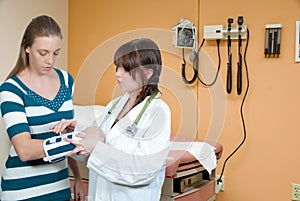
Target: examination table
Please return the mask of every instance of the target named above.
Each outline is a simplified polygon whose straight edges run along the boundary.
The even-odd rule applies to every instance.
[[[215,168],[209,173],[203,166],[192,154],[187,151],[183,150],[170,150],[168,159],[167,160],[166,176],[164,184],[162,190],[161,197],[160,201],[214,201],[216,197],[215,194]],[[213,145],[215,149],[214,150],[216,160],[220,159],[222,154],[223,148],[221,144],[217,143]],[[175,136],[171,135],[171,140],[174,140]],[[200,140],[192,140],[195,142]]]

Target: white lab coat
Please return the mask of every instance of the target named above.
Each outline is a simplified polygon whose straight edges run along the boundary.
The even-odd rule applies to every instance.
[[[162,186],[164,181],[166,160],[170,143],[170,121],[171,119],[169,107],[158,96],[152,101],[140,120],[137,126],[138,130],[134,138],[130,136],[126,133],[126,128],[132,124],[143,107],[146,100],[139,104],[135,107],[115,125],[111,128],[113,123],[130,96],[126,93],[117,104],[113,111],[109,115],[108,113],[113,104],[108,104],[104,113],[97,121],[98,126],[104,135],[106,140],[105,143],[99,141],[88,160],[89,176],[89,201],[159,201]]]

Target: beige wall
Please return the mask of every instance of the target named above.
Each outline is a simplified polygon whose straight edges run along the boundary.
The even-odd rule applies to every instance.
[[[300,0],[292,0],[284,2],[279,0],[251,1],[242,1],[234,0],[214,2],[207,0],[201,0],[200,26],[203,30],[203,25],[212,24],[226,23],[228,17],[233,17],[236,22],[238,16],[243,14],[244,20],[250,31],[250,38],[247,58],[250,80],[250,91],[245,103],[244,111],[247,129],[247,139],[245,144],[228,162],[225,173],[225,192],[218,196],[219,201],[255,201],[286,201],[291,200],[291,183],[300,183],[300,161],[298,156],[299,150],[299,116],[300,108],[299,104],[300,98],[299,92],[300,86],[300,63],[295,63],[295,21],[300,19]],[[225,147],[222,163],[225,158],[241,141],[243,136],[239,110],[242,98],[237,96],[235,91],[233,95],[227,96],[227,116],[223,132],[220,141]],[[264,44],[265,24],[282,24],[281,53],[279,58],[264,58]],[[226,46],[225,42],[222,49],[223,55],[223,69],[221,74],[225,80]],[[210,43],[204,47],[217,60],[214,46]],[[236,62],[237,48],[234,48],[234,63]],[[236,47],[236,43],[232,44]]]
[[[76,80],[75,95],[75,103],[80,104],[99,104],[106,105],[111,98],[119,94],[114,75],[115,68],[112,64],[112,60],[114,52],[121,43],[137,37],[149,37],[155,40],[159,45],[163,52],[164,68],[161,79],[161,86],[164,96],[172,106],[172,120],[174,123],[172,127],[173,133],[184,133],[193,137],[197,131],[197,89],[196,85],[190,86],[185,85],[182,81],[179,73],[181,64],[181,50],[177,49],[172,46],[171,27],[179,22],[180,18],[177,13],[185,13],[183,16],[197,23],[197,0],[192,0],[190,4],[185,4],[183,8],[175,6],[181,2],[177,0],[160,1],[156,3],[144,4],[147,1],[133,0],[128,3],[128,1],[87,1],[90,3],[85,3],[76,0],[69,2],[69,56],[70,72]],[[182,118],[182,116],[189,116],[190,118]],[[168,6],[171,2],[174,6]]]
[[[18,55],[20,42],[25,28],[32,18],[38,15],[45,14],[50,15],[55,18],[60,25],[62,29],[64,37],[63,50],[57,63],[57,66],[67,70],[67,52],[68,30],[68,0],[50,0],[52,1],[44,0],[0,0],[0,53],[1,57],[0,62],[0,82],[3,82],[5,78],[8,74],[15,64]],[[1,137],[0,146],[0,163],[1,161],[0,171],[2,171],[4,162],[6,158],[10,143],[7,136],[3,126],[2,118],[0,118],[0,132]]]
[[[275,0],[255,1],[237,0],[220,1],[202,0],[191,0],[187,1],[171,0],[158,1],[134,0],[120,1],[116,0],[104,1],[90,1],[71,0],[69,4],[69,56],[70,72],[78,79],[75,100],[78,104],[106,104],[115,94],[114,69],[110,66],[113,52],[120,43],[131,37],[137,37],[143,33],[136,34],[136,29],[155,28],[169,30],[182,18],[187,18],[193,21],[199,28],[199,40],[202,40],[203,26],[213,24],[226,24],[229,17],[236,19],[240,15],[244,16],[244,21],[248,26],[251,33],[247,58],[250,80],[250,90],[244,106],[244,110],[247,132],[247,141],[236,154],[228,161],[225,171],[225,192],[219,193],[217,201],[286,201],[290,200],[290,183],[300,183],[300,161],[298,156],[300,136],[298,127],[300,107],[299,82],[300,64],[294,62],[295,38],[295,21],[300,19],[300,0],[285,1]],[[171,47],[171,33],[160,32],[156,30],[154,34],[148,32],[144,35],[153,37],[164,49],[163,55],[165,70],[163,87],[165,99],[172,108],[172,132],[193,135],[194,128],[198,129],[198,137],[203,138],[210,132],[215,134],[212,139],[217,140],[224,145],[224,153],[217,170],[219,175],[225,159],[241,141],[243,137],[242,125],[239,112],[242,96],[237,96],[235,89],[231,95],[226,95],[224,89],[218,93],[218,89],[206,89],[199,84],[189,87],[183,84],[180,78],[181,57],[180,50]],[[276,23],[282,23],[281,53],[279,58],[263,58],[265,25]],[[203,50],[205,64],[217,66],[217,53],[215,41],[206,41]],[[222,40],[221,45],[222,63],[219,82],[224,86],[226,64],[227,60],[226,51],[226,42]],[[233,42],[233,63],[234,71],[233,84],[236,85],[236,42]],[[217,119],[211,118],[216,111],[222,111],[216,114]],[[221,131],[215,130],[217,126],[221,127]]]

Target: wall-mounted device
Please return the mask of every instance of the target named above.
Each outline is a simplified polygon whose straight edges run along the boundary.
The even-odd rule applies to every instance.
[[[227,70],[227,74],[226,83],[227,81],[226,87],[227,93],[230,94],[232,89],[232,61],[231,44],[231,39],[232,41],[231,35],[232,35],[231,31],[233,20],[233,18],[228,18],[227,23],[228,23],[227,28],[227,51],[228,55]]]
[[[275,56],[279,57],[280,52],[280,48],[281,32],[282,24],[267,24],[265,28],[266,28],[265,33],[265,47],[264,51],[265,57]]]
[[[211,40],[222,39],[227,40],[229,32],[228,31],[228,25],[205,25],[204,28],[204,39]],[[233,39],[237,39],[239,38],[239,34],[241,35],[241,39],[247,39],[247,25],[240,25],[242,26],[236,25],[231,25],[230,34],[230,38]]]
[[[238,27],[238,54],[237,71],[237,94],[240,95],[242,91],[242,65],[243,61],[242,50],[242,35],[241,31],[242,31],[243,18],[242,16],[238,16],[238,21],[237,19]]]
[[[172,37],[173,45],[177,48],[185,48],[194,49],[196,46],[196,42],[197,32],[196,28],[190,20],[186,19],[181,19],[179,23],[176,25],[172,27]]]
[[[246,56],[249,42],[250,34],[249,30],[244,23],[243,16],[238,16],[237,23],[236,25],[233,25],[234,19],[229,17],[227,20],[227,25],[210,25],[204,26],[203,38],[209,40],[216,40],[218,44],[222,40],[226,40],[227,44],[227,54],[228,60],[227,65],[226,90],[228,94],[232,93],[232,80],[233,78],[232,73],[233,63],[232,45],[235,45],[235,42],[237,42],[238,52],[237,71],[237,86],[236,84],[237,94],[240,95],[243,93],[242,101],[240,107],[240,114],[243,127],[243,138],[239,145],[237,146],[225,160],[222,171],[217,180],[216,186],[219,187],[222,182],[222,178],[225,168],[227,162],[241,147],[245,143],[246,139],[246,129],[245,120],[243,112],[244,103],[248,94],[249,86],[249,77],[247,64],[246,60]],[[242,48],[242,43],[245,38],[245,49]],[[242,83],[246,83],[244,91],[242,89]],[[245,75],[245,81],[242,80],[242,75]],[[220,56],[219,58],[219,64],[220,62]],[[242,72],[244,68],[244,73]]]

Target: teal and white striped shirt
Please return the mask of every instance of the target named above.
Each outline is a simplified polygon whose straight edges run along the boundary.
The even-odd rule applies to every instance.
[[[42,97],[31,90],[15,76],[5,81],[0,87],[0,104],[2,116],[7,133],[10,139],[17,134],[24,132],[30,132],[33,139],[46,139],[55,136],[55,133],[49,130],[50,126],[56,123],[62,119],[72,119],[74,115],[72,102],[74,81],[71,75],[62,70],[55,69],[59,76],[61,83],[60,88],[54,100],[49,100]],[[67,159],[65,159],[57,163],[47,163],[42,159],[31,161],[22,162],[16,153],[12,145],[2,174],[1,189],[2,187],[2,201],[9,200],[49,200],[58,201],[69,200],[71,196]]]

